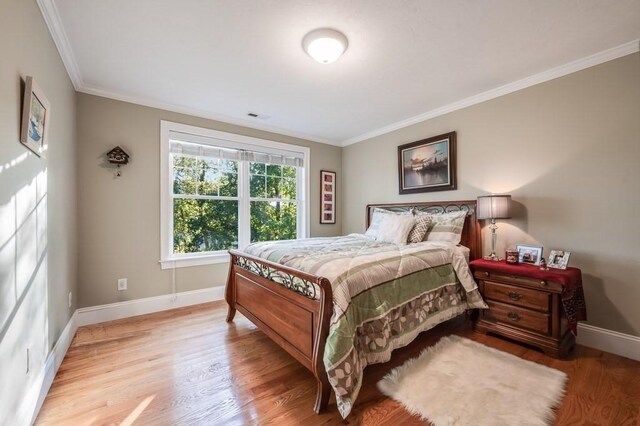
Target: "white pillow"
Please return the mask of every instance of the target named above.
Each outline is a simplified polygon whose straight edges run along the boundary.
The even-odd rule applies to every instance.
[[[382,221],[384,217],[389,215],[404,216],[412,216],[412,211],[394,212],[389,210],[378,208],[374,208],[374,209],[369,227],[365,233],[366,236],[369,236],[377,239],[379,229]]]
[[[408,236],[415,224],[415,218],[411,215],[385,214],[380,222],[377,235],[376,240],[398,244],[406,244]]]
[[[454,244],[459,244],[461,239],[461,235],[467,213],[466,211],[456,211],[442,214],[433,214],[420,212],[419,215],[426,215],[431,219],[432,223],[425,237],[425,241],[439,241],[450,242]]]

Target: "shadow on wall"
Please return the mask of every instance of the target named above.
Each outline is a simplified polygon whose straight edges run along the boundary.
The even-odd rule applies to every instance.
[[[508,219],[508,221],[514,221],[517,227],[521,232],[526,233],[528,232],[528,212],[526,206],[522,203],[518,201],[512,199],[511,208],[511,218],[513,219]]]
[[[611,301],[607,295],[606,288],[618,285],[621,283],[616,283],[609,279],[606,286],[602,278],[583,272],[583,285],[585,289],[585,297],[587,300],[587,308],[592,303],[596,303],[599,307],[598,312],[606,312],[607,318],[599,318],[588,310],[587,317],[589,323],[601,324],[606,329],[608,324],[615,324],[617,329],[621,332],[632,335],[636,335],[640,334],[640,330],[634,330],[632,325]]]
[[[563,245],[556,247],[548,247],[555,242],[549,236],[555,237],[558,229],[565,230],[571,229],[573,224],[573,215],[562,213],[570,210],[571,202],[565,198],[557,197],[529,197],[512,194],[513,198],[512,203],[511,218],[501,220],[502,224],[500,226],[507,230],[508,242],[512,248],[518,243],[540,245],[544,247],[544,256],[548,254],[549,248],[566,249],[570,251],[571,247]],[[531,223],[535,223],[535,227],[531,230]],[[530,212],[533,208],[534,214],[532,218]],[[529,233],[534,232],[535,236]]]
[[[34,154],[24,153],[15,159],[0,166],[0,177],[3,183],[0,193],[0,362],[2,368],[2,380],[0,386],[0,424],[19,424],[30,416],[34,407],[25,406],[32,401],[25,397],[28,392],[39,391],[37,380],[45,362],[49,347],[48,332],[47,255],[48,251],[47,228],[47,167],[38,170],[33,168],[45,163],[34,163]],[[32,175],[27,171],[32,168]]]

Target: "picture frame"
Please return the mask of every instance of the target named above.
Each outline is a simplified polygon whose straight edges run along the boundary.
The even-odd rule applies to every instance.
[[[321,170],[320,175],[320,224],[336,224],[336,173],[331,171]]]
[[[548,258],[547,265],[550,268],[565,270],[567,268],[571,252],[562,250],[551,250]]]
[[[48,147],[48,133],[51,111],[51,107],[49,102],[41,89],[31,76],[26,76],[25,81],[24,96],[22,110],[20,142],[24,145],[38,156],[44,158]]]
[[[515,245],[519,255],[519,263],[523,263],[528,264],[535,265],[539,266],[542,258],[543,247],[539,246],[519,245]]]
[[[398,164],[399,194],[407,194],[451,190],[457,189],[456,176],[456,131],[398,146]]]

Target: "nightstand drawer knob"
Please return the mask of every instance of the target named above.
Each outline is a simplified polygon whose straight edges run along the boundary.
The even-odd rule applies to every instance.
[[[547,282],[546,284],[546,281],[542,280],[540,281],[540,285],[545,286],[546,286]]]
[[[515,301],[519,300],[519,299],[523,296],[518,293],[514,292],[509,292],[508,295],[509,298]]]
[[[489,277],[490,274],[488,274],[490,273],[485,271],[484,273],[485,277]]]
[[[515,321],[519,320],[520,318],[520,317],[516,312],[510,311],[512,312],[508,312],[507,317],[512,320]]]

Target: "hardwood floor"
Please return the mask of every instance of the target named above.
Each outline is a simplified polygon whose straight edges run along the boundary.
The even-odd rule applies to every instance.
[[[113,424],[130,425],[289,424],[314,425],[337,424],[396,425],[424,424],[410,415],[397,403],[382,395],[375,385],[390,369],[419,354],[424,347],[434,344],[440,337],[454,333],[524,358],[562,370],[569,374],[567,393],[557,412],[557,425],[640,425],[640,363],[586,347],[577,346],[569,360],[552,359],[539,352],[495,337],[475,334],[463,320],[453,320],[421,334],[411,345],[396,351],[390,362],[366,368],[362,389],[348,422],[343,422],[338,413],[332,396],[328,410],[318,416],[312,411],[316,386],[314,377],[241,315],[230,324],[225,323],[226,307],[225,302],[215,302],[79,328],[36,422],[40,425],[94,425]]]

